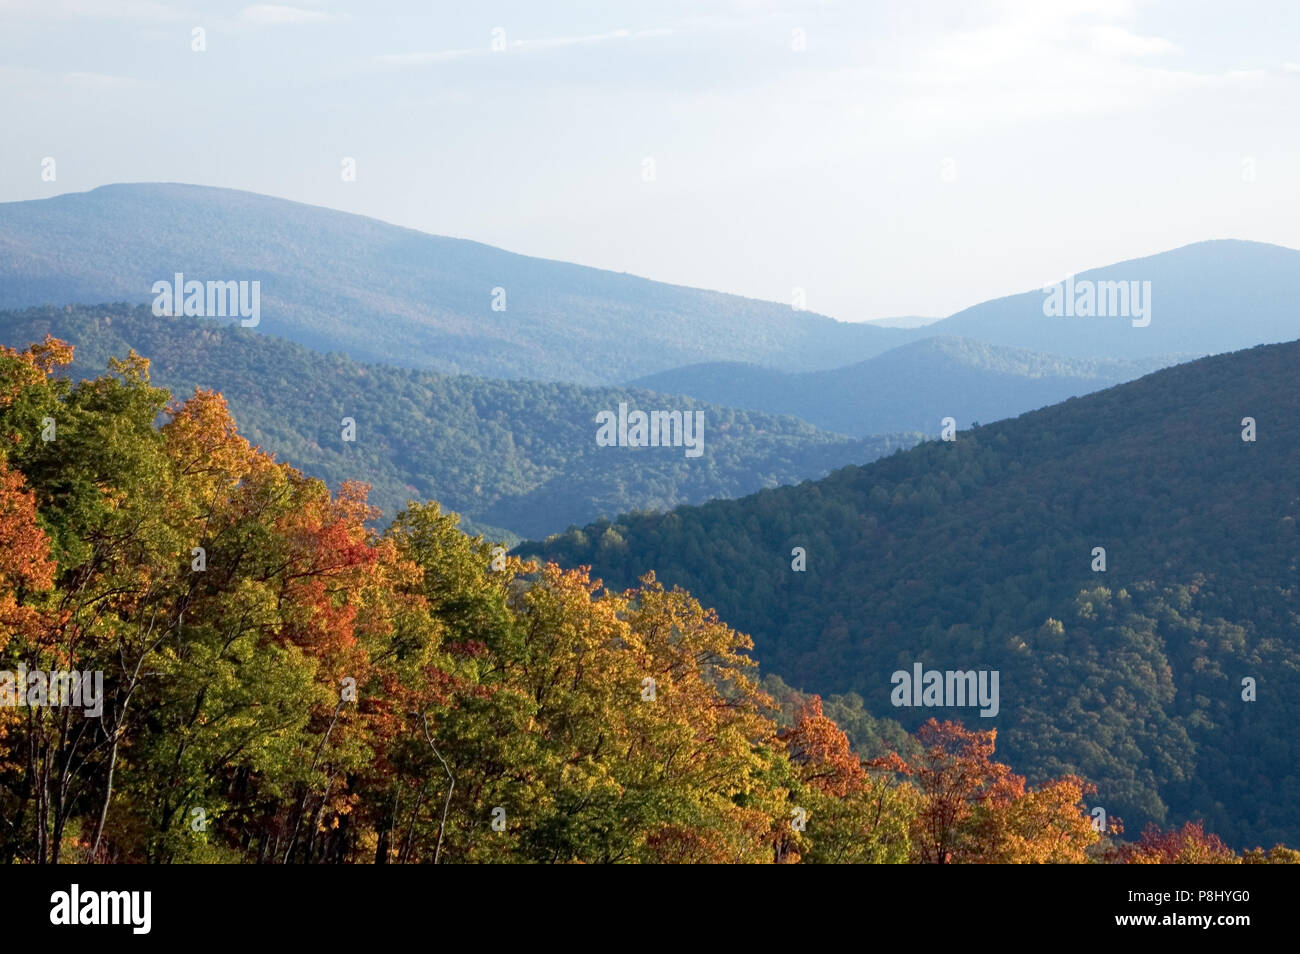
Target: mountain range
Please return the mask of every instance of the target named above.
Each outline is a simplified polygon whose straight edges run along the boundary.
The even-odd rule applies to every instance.
[[[705,362],[741,362],[788,372],[827,370],[861,362],[904,343],[940,335],[1071,357],[1131,359],[1218,352],[1291,339],[1297,331],[1300,294],[1300,252],[1277,246],[1234,240],[1209,241],[1084,272],[1073,283],[1149,281],[1150,324],[1137,328],[1129,318],[1046,317],[1041,288],[985,302],[923,327],[899,328],[838,321],[782,304],[656,282],[635,276],[525,256],[466,240],[435,236],[356,215],[245,192],[184,184],[113,184],[82,193],[0,204],[0,308],[114,301],[149,303],[154,284],[180,273],[192,281],[260,281],[262,315],[256,331],[355,359],[488,377],[612,384]]]
[[[154,379],[182,397],[198,386],[222,391],[247,437],[327,482],[368,481],[386,520],[410,499],[436,499],[465,516],[469,528],[563,563],[590,566],[612,587],[629,586],[651,569],[751,635],[768,682],[820,693],[862,725],[860,744],[938,715],[998,729],[998,750],[1036,781],[1073,771],[1098,784],[1096,802],[1132,829],[1196,818],[1237,846],[1300,841],[1300,675],[1299,537],[1300,401],[1300,252],[1268,244],[1217,239],[1060,278],[1064,283],[984,302],[937,321],[853,324],[767,302],[531,257],[271,197],[197,186],[141,183],[0,206],[0,343],[20,348],[51,333],[78,346],[71,376],[93,375],[132,348],[151,359]],[[999,672],[1003,696],[996,716],[894,705],[891,676],[914,667]],[[261,319],[253,329],[220,319],[155,315],[152,287],[178,273],[195,280],[260,282]],[[601,446],[596,420],[622,406],[703,413],[706,450],[694,459],[677,447]],[[954,417],[956,440],[924,440]]]
[[[451,373],[584,384],[609,384],[676,366],[721,358],[806,370],[829,367],[877,353],[904,339],[907,332],[839,322],[785,305],[661,283],[621,273],[519,255],[471,241],[431,235],[355,215],[246,192],[181,184],[121,184],[40,200],[0,204],[0,309],[64,303],[153,302],[152,285],[181,273],[190,281],[260,281],[261,315],[257,331],[363,361],[378,361]]]
[[[859,436],[899,430],[939,434],[943,418],[951,416],[961,425],[998,420],[1121,383],[1195,355],[1170,355],[1134,359],[1068,358],[948,336],[936,336],[900,346],[868,360],[832,370],[790,373],[747,364],[707,362],[633,380],[627,385],[670,394],[684,394],[706,401],[776,414],[791,414],[830,431]]]
[[[891,715],[911,731],[932,715],[998,730],[998,747],[1034,778],[1074,771],[1098,784],[1096,803],[1137,831],[1144,823],[1201,818],[1224,838],[1240,844],[1300,841],[1300,586],[1300,389],[1300,341],[1200,359],[1009,420],[973,428],[816,481],[727,501],[603,521],[521,547],[519,552],[591,568],[609,587],[622,588],[652,569],[666,585],[681,586],[755,640],[755,654],[766,670],[809,692],[859,694],[868,712]],[[994,719],[967,709],[898,708],[891,673],[924,669],[1000,672],[1001,707]]]
[[[921,439],[918,433],[855,439],[821,431],[804,421],[627,388],[497,380],[359,362],[209,319],[155,317],[147,307],[120,305],[0,312],[0,344],[20,349],[51,334],[76,346],[72,377],[94,377],[131,350],[150,358],[152,379],[183,399],[199,386],[223,393],[245,437],[335,487],[348,478],[372,484],[371,499],[390,520],[410,499],[435,499],[464,516],[466,528],[509,543],[628,510],[663,509],[821,476],[846,463],[861,463]],[[617,413],[621,401],[630,409],[698,411],[703,414],[702,454],[688,458],[683,447],[610,447],[597,445],[596,414],[605,410]],[[343,418],[355,422],[355,441],[343,441]]]
[[[1176,353],[1218,354],[1260,344],[1290,341],[1300,334],[1300,251],[1264,243],[1226,239],[1201,242],[1157,254],[1057,278],[1053,284],[1069,284],[1078,303],[1088,288],[1096,300],[1101,282],[1149,285],[1142,297],[1147,316],[1079,317],[1049,317],[1044,313],[1049,295],[1038,289],[978,304],[919,330],[932,335],[955,335],[997,344],[1067,356],[1137,358]]]

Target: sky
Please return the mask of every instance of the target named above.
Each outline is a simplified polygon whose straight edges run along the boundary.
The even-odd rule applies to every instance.
[[[1300,2],[1006,0],[942,2],[707,0],[461,3],[299,0],[293,5],[142,0],[0,0],[0,201],[35,199],[120,182],[171,181],[237,188],[353,212],[412,228],[665,281],[789,303],[800,288],[808,310],[855,322],[901,315],[943,316],[989,298],[1037,288],[1075,272],[1212,238],[1240,238],[1300,247]]]

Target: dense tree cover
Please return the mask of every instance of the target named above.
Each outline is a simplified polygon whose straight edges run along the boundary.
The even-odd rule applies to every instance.
[[[0,706],[0,858],[7,861],[508,862],[1023,862],[1096,860],[1100,839],[1085,813],[1086,784],[1066,776],[1033,788],[993,758],[994,734],[936,722],[875,760],[860,759],[818,698],[783,690],[785,709],[758,686],[748,640],[681,589],[668,590],[649,573],[628,591],[608,591],[582,571],[522,562],[461,531],[435,503],[410,505],[382,534],[373,528],[363,485],[347,484],[338,493],[250,446],[237,430],[221,395],[201,390],[179,403],[150,382],[147,360],[131,353],[106,375],[74,384],[52,373],[71,359],[70,348],[52,339],[24,351],[0,350],[0,672],[102,671],[102,711],[53,703],[28,683],[24,704]],[[1289,860],[1280,846],[1259,860]]]
[[[1033,782],[1075,773],[1097,785],[1097,803],[1139,830],[1149,822],[1181,824],[1197,818],[1236,848],[1300,839],[1300,609],[1297,475],[1300,471],[1300,344],[1290,343],[1200,360],[1012,420],[962,431],[954,442],[930,442],[862,467],[845,468],[820,481],[674,511],[602,521],[520,549],[571,565],[586,565],[616,586],[653,567],[667,585],[680,585],[752,637],[764,668],[809,691],[859,694],[871,714],[888,714],[914,731],[933,711],[891,706],[891,673],[917,663],[942,670],[997,669],[1001,680],[1001,712],[987,720],[970,708],[944,711],[976,728],[998,727],[1001,749]],[[793,548],[806,550],[806,572],[792,571]],[[1242,441],[1244,417],[1256,419],[1256,441]],[[1106,548],[1106,571],[1094,571],[1096,546]],[[1254,680],[1254,702],[1246,699],[1245,679]]]
[[[959,412],[964,427],[974,421],[995,421],[1117,384],[1197,355],[1174,355],[1130,360],[1056,356],[953,337],[937,336],[902,345],[863,362],[828,370],[791,373],[752,365],[721,363],[694,365],[637,379],[628,385],[671,394],[685,394],[707,402],[777,414],[793,415],[829,431],[858,436],[904,431],[939,435],[942,419]]]
[[[522,535],[538,536],[607,515],[727,497],[823,475],[846,463],[864,462],[919,440],[919,435],[852,440],[822,432],[801,421],[621,389],[485,379],[355,363],[340,355],[325,355],[249,330],[204,319],[156,317],[146,307],[106,306],[33,309],[0,315],[0,343],[19,348],[50,333],[77,346],[73,377],[101,374],[110,358],[133,349],[150,357],[154,380],[181,395],[199,386],[222,392],[249,440],[337,488],[346,479],[363,479],[372,486],[371,500],[390,520],[409,499],[436,499],[466,516],[467,527],[515,544]],[[621,400],[634,409],[702,409],[705,413],[704,454],[688,459],[681,447],[632,448],[597,446],[595,413],[617,409]],[[356,441],[342,441],[342,418],[356,421]]]
[[[889,718],[876,717],[866,710],[863,698],[855,692],[820,697],[791,687],[778,675],[769,672],[761,677],[760,687],[775,700],[781,712],[780,718],[787,724],[792,723],[795,715],[816,698],[820,699],[824,712],[845,734],[855,752],[864,759],[876,759],[892,753],[914,753],[919,750],[915,742],[899,722]]]
[[[255,330],[321,350],[342,352],[358,361],[385,362],[449,373],[594,385],[611,384],[669,368],[710,360],[748,361],[792,370],[826,368],[860,360],[908,339],[909,332],[835,320],[791,305],[647,280],[639,276],[520,255],[472,241],[431,235],[364,217],[243,191],[173,183],[124,183],[38,200],[0,204],[0,246],[11,252],[0,258],[0,309],[113,300],[138,304],[151,302],[153,284],[182,271],[188,281],[260,281],[261,322]]]

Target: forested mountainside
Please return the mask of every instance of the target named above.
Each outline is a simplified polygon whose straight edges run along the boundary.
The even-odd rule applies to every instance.
[[[74,364],[60,372],[91,377],[103,372],[109,357],[134,349],[150,359],[153,378],[182,396],[201,386],[223,392],[243,432],[256,444],[335,486],[346,479],[372,483],[372,500],[391,519],[409,499],[436,499],[465,516],[468,527],[512,543],[629,510],[664,509],[822,476],[846,463],[867,461],[920,440],[920,434],[851,439],[823,432],[802,421],[628,389],[494,380],[359,363],[208,319],[155,317],[146,306],[73,306],[0,313],[0,343],[20,349],[50,333],[77,346]],[[705,428],[701,456],[687,458],[684,447],[604,447],[597,444],[596,414],[605,409],[617,413],[620,401],[631,408],[703,411]],[[343,417],[355,421],[355,441],[343,441]]]
[[[128,183],[25,202],[0,203],[0,308],[120,301],[150,303],[154,282],[171,282],[178,271],[186,281],[259,281],[260,313],[256,331],[363,361],[392,363],[450,373],[583,384],[610,384],[686,364],[715,360],[748,361],[793,370],[827,368],[865,358],[908,339],[909,332],[838,321],[776,302],[678,286],[621,273],[521,255],[480,243],[419,232],[366,217],[237,190],[172,183]]]
[[[181,402],[151,383],[146,359],[128,355],[98,378],[76,382],[53,374],[73,358],[69,345],[52,338],[20,351],[0,347],[0,813],[0,862],[70,862],[545,862],[1294,863],[1300,854],[1281,845],[1236,854],[1197,823],[1117,841],[1121,826],[1094,827],[1089,782],[1067,774],[1032,785],[995,756],[996,733],[930,720],[909,739],[881,722],[874,734],[889,750],[864,761],[821,704],[767,679],[775,698],[756,684],[750,641],[682,591],[668,591],[648,574],[628,593],[599,592],[584,572],[520,561],[462,533],[436,503],[414,503],[380,534],[361,486],[349,482],[338,493],[248,445],[219,394],[201,389]],[[828,709],[849,716],[861,742],[871,723],[842,699]]]
[[[1232,843],[1298,838],[1300,826],[1300,603],[1298,518],[1300,506],[1300,342],[1201,359],[1010,420],[975,428],[812,483],[764,491],[745,498],[596,523],[520,548],[571,565],[588,564],[608,585],[621,586],[652,568],[667,585],[680,585],[754,639],[762,666],[798,688],[821,693],[857,691],[870,712],[915,728],[929,710],[891,706],[891,673],[918,663],[941,670],[1000,670],[1002,703],[996,719],[952,709],[970,724],[997,726],[999,745],[1031,779],[1067,770],[1096,781],[1102,804],[1134,821],[1202,818]],[[796,546],[806,552],[806,571],[792,570]],[[1256,701],[1245,701],[1243,680],[1254,680]]]

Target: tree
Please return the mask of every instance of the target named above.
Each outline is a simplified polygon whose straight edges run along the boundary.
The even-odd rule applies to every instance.
[[[1137,843],[1119,846],[1117,861],[1128,864],[1233,864],[1242,862],[1223,841],[1215,835],[1205,833],[1201,822],[1188,821],[1179,829],[1163,830],[1153,824],[1148,825]]]
[[[1027,790],[1024,778],[992,759],[997,730],[971,731],[955,722],[930,720],[915,734],[923,752],[907,760],[895,753],[872,763],[878,767],[894,771],[914,781],[922,802],[911,829],[914,859],[922,863],[994,863],[1083,862],[1086,849],[1098,839],[1082,809],[1082,796],[1091,789],[1074,776],[1052,781],[1035,790]]]
[[[802,705],[794,727],[780,734],[802,787],[792,796],[808,814],[807,837],[802,840],[802,860],[809,863],[906,863],[911,850],[910,827],[915,820],[920,801],[911,785],[897,785],[891,773],[868,774],[860,759],[852,752],[847,735],[823,713],[822,700],[815,695]]]

